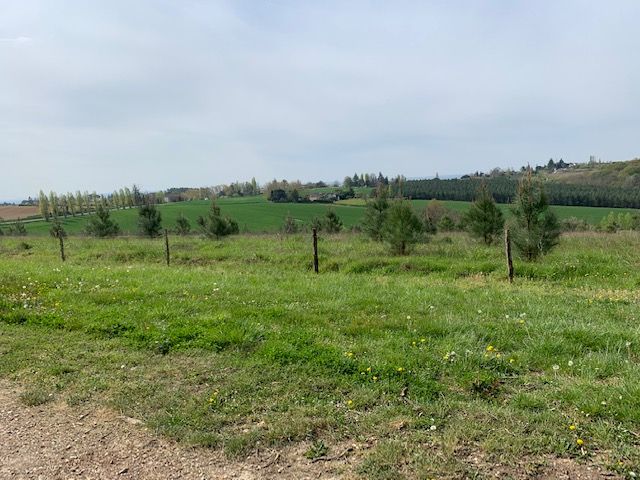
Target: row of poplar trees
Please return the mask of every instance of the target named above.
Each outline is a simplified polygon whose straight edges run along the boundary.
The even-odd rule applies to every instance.
[[[108,195],[99,195],[95,192],[91,193],[78,191],[74,194],[70,192],[60,195],[52,191],[47,195],[41,189],[38,198],[39,212],[43,219],[47,221],[55,218],[88,214],[97,211],[99,206],[109,209],[119,209],[132,208],[150,202],[149,194],[143,194],[135,183],[131,188],[125,187],[115,191]],[[152,194],[154,203],[162,203],[165,195],[160,191],[158,194]]]

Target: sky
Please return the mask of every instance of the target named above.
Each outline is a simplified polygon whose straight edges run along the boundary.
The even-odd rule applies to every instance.
[[[415,177],[442,176],[545,163],[551,158],[586,162],[591,154],[605,161],[630,159],[640,155],[640,37],[637,33],[640,3],[636,0],[591,1],[587,0],[329,1],[67,0],[0,0],[0,199],[20,199],[44,189],[60,192],[80,190],[106,192],[135,182],[147,191],[176,186],[207,186],[255,177],[260,183],[275,178],[332,181],[360,171]]]

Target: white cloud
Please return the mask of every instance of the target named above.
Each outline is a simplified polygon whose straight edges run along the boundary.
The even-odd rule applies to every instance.
[[[580,161],[592,153],[606,159],[623,159],[638,155],[635,132],[640,128],[640,66],[635,60],[640,38],[634,33],[640,7],[634,0],[588,5],[581,1],[499,2],[476,0],[450,3],[410,2],[381,3],[372,1],[306,3],[281,0],[267,2],[113,1],[108,3],[23,0],[0,7],[0,37],[29,48],[9,48],[7,40],[0,43],[0,167],[9,174],[0,196],[27,196],[40,188],[62,190],[85,188],[108,192],[118,185],[136,182],[150,188],[218,183],[255,176],[262,180],[276,177],[334,179],[358,171],[379,171],[417,176],[456,173],[545,161],[551,156]]]

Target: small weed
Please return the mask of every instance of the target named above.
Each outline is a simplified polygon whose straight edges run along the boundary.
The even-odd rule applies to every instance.
[[[326,456],[329,451],[329,449],[322,440],[315,440],[309,448],[305,453],[305,457],[311,460]]]
[[[53,399],[53,394],[40,389],[32,388],[25,391],[20,394],[19,398],[22,403],[27,406],[38,406],[47,403]]]

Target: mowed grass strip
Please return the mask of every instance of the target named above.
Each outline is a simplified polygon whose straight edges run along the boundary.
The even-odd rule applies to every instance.
[[[246,455],[265,446],[277,448],[300,442],[326,445],[331,456],[345,441],[368,444],[353,473],[364,478],[413,478],[474,476],[488,473],[474,458],[487,463],[531,467],[548,458],[569,458],[628,474],[639,467],[640,390],[639,343],[640,235],[627,233],[565,235],[559,248],[536,264],[516,263],[517,282],[511,287],[505,278],[501,246],[483,247],[462,234],[436,237],[407,257],[389,257],[384,247],[353,234],[320,237],[320,275],[312,274],[309,236],[243,235],[219,242],[171,237],[173,261],[170,269],[163,265],[163,241],[133,239],[97,240],[72,236],[67,242],[68,262],[60,263],[54,239],[2,239],[0,249],[0,375],[25,384],[24,404],[39,404],[54,399],[111,406],[182,442],[224,449],[230,455]]]

